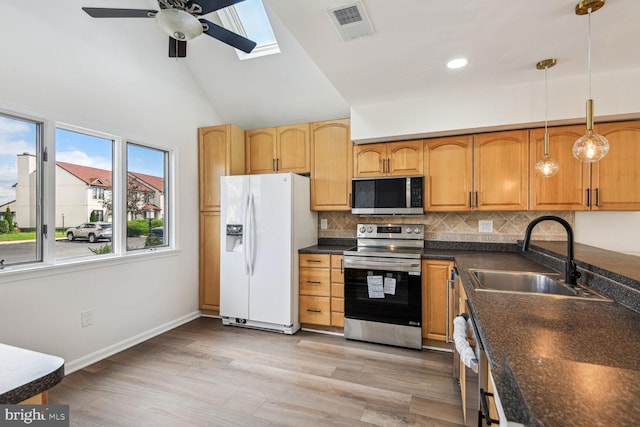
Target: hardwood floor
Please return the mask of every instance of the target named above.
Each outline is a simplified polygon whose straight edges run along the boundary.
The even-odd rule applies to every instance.
[[[451,374],[452,354],[426,350],[419,351],[346,340],[341,337],[302,331],[292,336],[222,325],[219,319],[203,317],[168,332],[67,376],[62,383],[49,391],[49,404],[70,404],[70,421],[73,426],[300,426],[454,426],[463,424],[459,388]]]

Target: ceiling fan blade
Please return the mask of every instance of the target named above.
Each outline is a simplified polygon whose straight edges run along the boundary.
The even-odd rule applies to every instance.
[[[204,33],[246,53],[250,53],[255,47],[256,43],[240,35],[230,31],[222,27],[201,18],[200,22],[207,24],[208,28]]]
[[[152,17],[158,11],[154,10],[132,9],[97,8],[83,7],[82,9],[89,15],[94,18],[147,18]],[[152,16],[149,15],[151,12]]]
[[[169,57],[176,58],[182,58],[186,57],[187,49],[187,42],[183,40],[177,40],[169,36]]]
[[[245,0],[191,0],[187,2],[187,7],[188,7],[195,3],[202,7],[202,11],[199,15],[204,15],[230,6]]]

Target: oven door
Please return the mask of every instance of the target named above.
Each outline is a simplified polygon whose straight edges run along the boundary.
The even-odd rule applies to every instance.
[[[344,289],[345,318],[416,327],[420,327],[422,318],[421,299],[421,259],[409,259],[374,257],[345,256],[344,260],[345,266]],[[379,285],[383,281],[382,292]]]

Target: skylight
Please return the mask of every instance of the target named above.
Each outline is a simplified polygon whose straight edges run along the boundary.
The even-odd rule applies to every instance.
[[[258,43],[251,53],[247,54],[241,51],[235,50],[241,60],[279,53],[280,50],[269,20],[263,5],[262,0],[245,0],[241,2],[221,10],[217,12],[221,20],[223,26],[228,29],[244,36]]]

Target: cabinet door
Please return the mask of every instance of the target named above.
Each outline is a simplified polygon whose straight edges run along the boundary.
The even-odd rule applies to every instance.
[[[351,209],[352,148],[350,137],[349,119],[341,120],[311,123],[311,128],[311,209],[315,211],[347,211]]]
[[[473,136],[462,136],[460,137],[449,137],[426,140],[424,146],[425,204],[425,211],[471,211],[470,197],[473,183]]]
[[[584,126],[562,126],[564,127],[549,128],[549,155],[559,162],[560,167],[558,172],[555,176],[548,178],[543,177],[536,172],[535,167],[536,162],[544,156],[544,129],[535,129],[530,131],[530,210],[570,210],[574,211],[587,210],[587,193],[589,186],[590,169],[589,164],[581,162],[574,158],[572,152],[573,143],[584,134]]]
[[[353,149],[354,168],[353,173],[354,178],[376,177],[385,176],[387,169],[387,155],[386,144],[382,143],[383,144],[373,144],[355,145]]]
[[[422,335],[424,339],[431,339],[439,341],[447,341],[447,325],[449,321],[449,306],[451,302],[448,297],[449,291],[449,280],[451,276],[451,271],[453,267],[453,263],[449,261],[435,260],[423,260],[422,265],[422,307],[423,313],[422,318]]]
[[[401,142],[387,143],[387,175],[392,176],[400,176],[423,175],[423,140],[417,140],[415,141],[405,141]]]
[[[200,308],[205,309],[219,311],[220,297],[220,212],[202,212],[200,215],[200,243],[199,247],[200,265]]]
[[[246,169],[248,174],[258,174],[271,173],[275,172],[276,144],[276,128],[267,128],[265,129],[259,129],[251,130],[246,132]]]
[[[277,135],[276,158],[276,168],[278,172],[291,172],[301,174],[310,173],[310,154],[309,123],[302,124],[279,127],[276,130]]]
[[[592,177],[591,210],[640,210],[640,121],[629,122],[610,123],[597,125],[595,131],[606,137],[610,144],[610,149],[607,155],[600,161],[592,164]]]
[[[220,177],[227,174],[227,152],[230,137],[227,126],[215,126],[198,129],[199,143],[199,192],[200,210],[204,210],[208,211],[220,209]]]
[[[481,134],[474,136],[474,205],[476,210],[491,211],[520,211],[528,209],[528,179],[529,135],[527,130]]]

